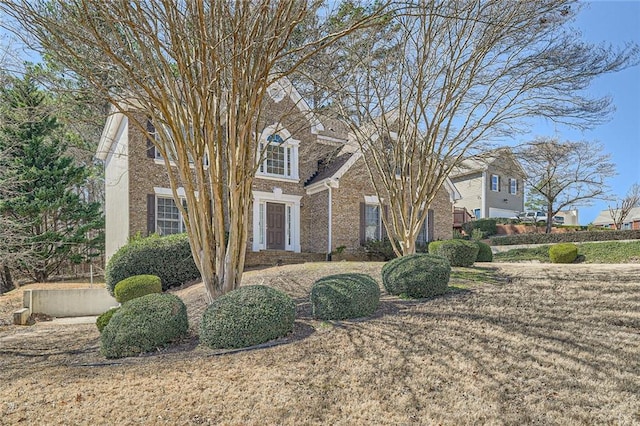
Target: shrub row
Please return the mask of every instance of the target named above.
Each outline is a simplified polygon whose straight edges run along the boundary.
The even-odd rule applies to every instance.
[[[150,274],[158,276],[161,280],[163,291],[201,277],[192,256],[188,238],[186,234],[178,234],[160,237],[156,235],[144,238],[133,239],[114,254],[107,265],[105,273],[106,286],[112,295],[116,284],[126,278],[136,275]]]
[[[618,240],[635,240],[640,239],[640,230],[627,230],[615,231],[588,231],[546,234],[542,233],[523,234],[495,237],[491,238],[491,245],[505,245],[528,244],[549,244],[567,242],[615,241]]]
[[[464,223],[462,226],[463,229],[467,235],[471,235],[474,229],[478,229],[483,233],[483,237],[488,237],[497,234],[497,223],[496,219],[484,218],[486,219],[480,219],[473,221]]]

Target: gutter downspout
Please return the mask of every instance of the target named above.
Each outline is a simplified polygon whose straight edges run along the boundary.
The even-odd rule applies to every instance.
[[[481,218],[482,218],[486,217],[485,208],[486,208],[486,204],[487,182],[487,172],[486,170],[482,172],[482,177],[481,204]],[[480,219],[480,218],[475,218],[477,219],[475,220]]]
[[[334,180],[330,180],[324,183],[328,189],[328,228],[327,249],[327,253],[326,257],[327,261],[332,261],[332,189],[338,187],[338,183]]]

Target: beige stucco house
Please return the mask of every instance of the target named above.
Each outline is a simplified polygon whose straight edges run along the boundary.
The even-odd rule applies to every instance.
[[[464,208],[478,219],[485,218],[509,218],[514,217],[524,210],[524,185],[525,173],[510,149],[506,148],[500,148],[482,155],[464,160],[451,176],[451,180],[461,195],[461,199],[455,201],[455,207]]]
[[[269,145],[269,154],[260,166],[253,185],[250,232],[247,247],[247,265],[269,263],[269,255],[274,253],[286,262],[307,253],[307,259],[323,260],[327,254],[343,246],[346,258],[363,256],[362,244],[368,239],[379,239],[384,236],[382,222],[385,200],[377,197],[365,167],[361,152],[348,143],[349,136],[339,125],[316,117],[292,85],[283,85],[269,92],[267,113],[259,136],[261,146]],[[139,131],[122,113],[114,112],[108,117],[96,156],[105,162],[106,256],[108,260],[133,235],[184,233],[184,226],[173,198],[163,160],[148,141],[149,133]],[[432,205],[420,240],[427,241],[450,238],[452,231],[452,203],[458,196],[453,184],[449,181]]]

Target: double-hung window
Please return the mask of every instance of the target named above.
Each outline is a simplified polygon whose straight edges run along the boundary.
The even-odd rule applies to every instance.
[[[266,139],[262,139],[259,144],[259,155],[260,161],[258,173],[259,176],[283,178],[294,179],[298,179],[298,141],[291,140],[290,138],[284,138],[278,133],[274,133],[267,136]]]
[[[500,191],[500,176],[498,175],[492,174],[491,177],[491,191],[498,192]]]
[[[365,221],[364,225],[365,237],[366,240],[382,240],[381,230],[382,230],[380,204],[365,204],[364,217]]]
[[[509,194],[513,194],[513,195],[517,194],[518,190],[518,183],[517,179],[511,178],[509,180]]]
[[[173,198],[167,197],[160,197],[156,196],[156,232],[161,235],[166,235],[186,232],[184,223],[181,212],[176,205]]]

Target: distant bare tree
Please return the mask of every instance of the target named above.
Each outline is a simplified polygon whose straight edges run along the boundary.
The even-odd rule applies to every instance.
[[[365,17],[336,32],[318,32],[318,36],[299,43],[292,38],[301,23],[316,15],[321,3],[302,0],[212,1],[166,1],[160,0],[112,2],[85,0],[11,0],[0,3],[0,9],[19,23],[24,31],[66,67],[83,78],[143,132],[147,130],[141,116],[153,119],[158,135],[153,143],[164,158],[174,196],[178,200],[177,187],[185,187],[186,209],[179,203],[190,239],[192,253],[201,273],[209,301],[239,286],[244,265],[253,179],[258,165],[258,126],[262,115],[268,88],[294,71],[317,52],[366,23],[370,17]]]
[[[607,198],[609,189],[606,180],[616,174],[615,166],[601,144],[592,142],[583,141],[577,142],[569,141],[561,142],[557,139],[540,137],[518,148],[516,152],[521,164],[527,175],[531,195],[540,199],[540,203],[546,207],[547,219],[546,232],[551,233],[552,219],[555,214],[564,208],[573,205],[590,205],[594,199]]]
[[[616,200],[615,208],[609,205],[609,212],[616,229],[621,230],[625,220],[629,215],[632,209],[636,207],[640,207],[640,184],[634,183],[630,188],[624,198]]]
[[[463,159],[490,148],[488,142],[507,138],[524,129],[523,122],[527,117],[542,117],[580,127],[589,127],[606,119],[611,109],[610,98],[587,99],[582,92],[596,76],[620,70],[638,63],[638,45],[628,46],[619,51],[582,42],[578,34],[565,28],[581,5],[575,1],[458,0],[454,1],[429,1],[404,4],[377,20],[379,32],[356,33],[336,43],[328,54],[336,65],[325,79],[326,91],[334,97],[333,107],[350,129],[364,156],[379,198],[390,201],[389,216],[384,222],[397,255],[415,253],[415,240],[424,222],[429,206],[451,172]],[[354,8],[353,15],[357,17],[361,10]]]

